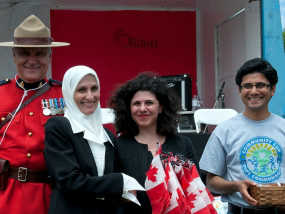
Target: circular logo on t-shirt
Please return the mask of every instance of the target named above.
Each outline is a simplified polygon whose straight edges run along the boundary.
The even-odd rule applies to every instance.
[[[267,137],[258,137],[251,139],[245,143],[241,150],[240,155],[240,161],[242,169],[246,176],[257,183],[270,183],[277,180],[281,176],[281,171],[280,166],[282,158],[282,151],[280,145],[272,139]]]

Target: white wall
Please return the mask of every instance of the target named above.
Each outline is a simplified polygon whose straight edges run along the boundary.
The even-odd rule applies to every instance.
[[[216,50],[216,56],[220,55],[220,66],[217,67],[216,72],[217,75],[216,88],[220,86],[223,81],[227,82],[226,83],[225,91],[225,104],[227,107],[234,108],[239,111],[242,111],[244,107],[240,99],[237,99],[239,93],[236,85],[234,80],[236,72],[241,65],[248,59],[261,56],[260,23],[260,11],[258,2],[254,2],[249,4],[231,19],[219,26],[220,34],[220,40],[222,44],[220,44],[220,50]]]
[[[201,60],[200,71],[198,74],[198,83],[202,99],[205,107],[213,107],[219,89],[223,81],[226,81],[224,92],[225,92],[225,103],[226,107],[233,108],[241,112],[243,107],[240,100],[237,88],[234,82],[234,78],[236,71],[244,61],[250,58],[260,56],[261,54],[261,44],[260,40],[261,36],[260,29],[260,19],[259,2],[254,2],[250,3],[246,0],[233,1],[225,0],[220,0],[218,1],[198,1],[197,6],[200,12],[200,35],[201,45],[200,56]],[[245,12],[231,19],[231,17],[243,8],[246,8]],[[220,31],[219,39],[215,37],[218,28]],[[219,42],[218,46],[216,45],[218,40]]]

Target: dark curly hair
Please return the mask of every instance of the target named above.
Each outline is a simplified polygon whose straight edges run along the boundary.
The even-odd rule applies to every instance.
[[[277,72],[272,66],[269,62],[261,58],[255,58],[245,62],[239,69],[237,72],[235,79],[236,84],[240,87],[241,87],[241,83],[244,76],[251,73],[260,73],[264,75],[265,77],[270,83],[271,88],[276,85],[278,81],[278,77]]]
[[[136,92],[141,91],[148,91],[155,95],[157,99],[162,107],[162,111],[159,115],[157,121],[157,133],[161,135],[168,136],[176,133],[177,129],[178,116],[179,104],[178,97],[172,92],[171,92],[167,86],[167,82],[155,74],[150,72],[143,72],[133,79],[128,81],[120,87],[115,92],[111,98],[109,103],[111,108],[113,108],[115,112],[115,123],[116,131],[124,135],[131,136],[136,136],[139,132],[138,126],[132,118],[131,115],[130,104],[132,99]]]

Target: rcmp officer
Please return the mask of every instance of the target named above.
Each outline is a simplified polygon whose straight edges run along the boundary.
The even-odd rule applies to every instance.
[[[1,42],[0,46],[12,47],[12,51],[17,70],[17,74],[14,79],[8,80],[4,80],[0,82],[0,96],[3,101],[0,107],[0,204],[0,213],[23,214],[33,213],[38,214],[46,214],[49,206],[49,200],[51,191],[43,155],[44,143],[44,124],[51,116],[61,114],[63,109],[64,104],[61,91],[60,83],[53,80],[47,80],[46,76],[51,59],[51,47],[67,46],[70,43],[58,42],[53,42],[50,36],[50,31],[38,17],[31,15],[24,20],[14,31],[14,37],[12,42]],[[10,166],[6,171],[8,162]]]

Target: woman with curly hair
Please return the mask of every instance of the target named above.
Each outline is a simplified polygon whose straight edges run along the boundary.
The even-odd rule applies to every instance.
[[[152,160],[160,144],[163,152],[170,152],[176,155],[182,155],[187,159],[195,160],[191,141],[188,137],[177,135],[177,128],[179,104],[178,98],[167,88],[167,83],[158,76],[152,73],[142,73],[135,78],[127,82],[118,89],[111,98],[110,105],[114,110],[116,118],[115,121],[116,130],[120,135],[117,142],[117,149],[121,170],[125,173],[137,179],[140,184],[144,187],[147,172],[150,166]],[[141,191],[137,191],[137,196],[141,206],[127,204],[126,209],[126,213],[143,213],[145,214],[152,213],[151,205],[147,196],[146,192]]]

